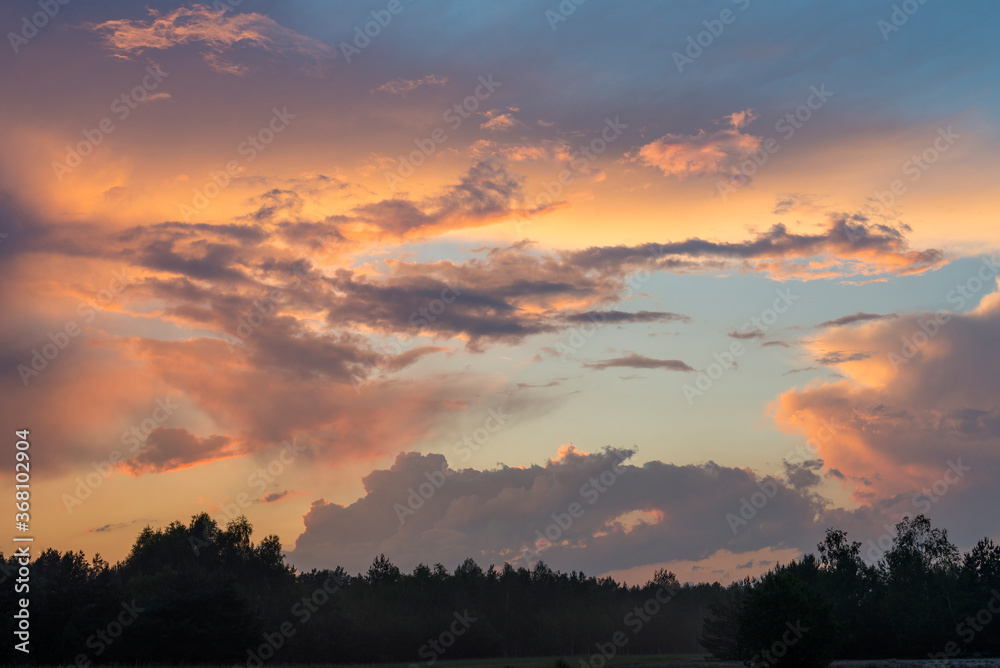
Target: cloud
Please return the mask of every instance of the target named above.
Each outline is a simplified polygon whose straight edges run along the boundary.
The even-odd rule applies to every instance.
[[[757,339],[764,337],[765,333],[762,330],[752,329],[745,331],[731,331],[726,335],[732,338],[744,340]]]
[[[568,315],[563,320],[572,323],[585,323],[594,322],[610,324],[644,323],[653,322],[690,322],[691,318],[685,315],[668,312],[652,312],[648,311],[628,312],[610,310],[608,311],[590,311]]]
[[[873,353],[864,351],[858,351],[850,353],[845,353],[841,351],[832,351],[826,353],[816,359],[817,363],[828,366],[864,360],[872,356]]]
[[[587,367],[597,370],[617,367],[647,369],[660,369],[685,372],[694,371],[694,369],[682,361],[678,360],[663,360],[650,358],[637,354],[633,353],[623,357],[600,361],[600,362],[583,364]]]
[[[784,461],[783,464],[786,478],[792,487],[798,489],[806,489],[817,486],[822,480],[820,476],[814,472],[823,468],[824,463],[822,459],[812,459],[799,462],[794,462]]]
[[[294,56],[317,64],[333,57],[335,51],[320,41],[302,35],[280,25],[269,17],[258,13],[221,12],[206,5],[195,4],[190,7],[179,7],[164,13],[149,8],[150,19],[146,20],[116,19],[86,26],[101,37],[106,45],[122,57],[134,57],[151,50],[165,50],[181,46],[196,45],[203,47],[202,58],[211,68],[222,73],[242,75],[249,71],[249,65],[235,61],[246,60],[248,52],[256,49],[272,55]]]
[[[445,189],[441,194],[416,202],[399,197],[361,205],[353,211],[356,220],[382,231],[401,237],[427,234],[491,224],[516,215],[534,215],[540,211],[521,207],[524,179],[507,171],[506,166],[499,161],[488,160],[475,163],[461,178],[458,183]]]
[[[350,573],[365,570],[375,555],[383,553],[406,571],[420,562],[453,565],[470,556],[481,563],[524,565],[532,557],[528,550],[538,550],[537,558],[556,568],[601,573],[614,569],[686,559],[700,560],[723,548],[738,553],[779,545],[811,547],[822,530],[814,518],[819,507],[813,497],[775,482],[775,495],[767,507],[767,521],[734,533],[726,520],[727,513],[738,513],[742,498],[760,491],[757,478],[745,470],[712,464],[679,466],[656,461],[637,466],[624,463],[633,451],[612,448],[588,455],[568,446],[558,458],[523,468],[502,467],[491,470],[451,469],[442,454],[401,453],[389,469],[373,471],[363,478],[365,495],[347,506],[317,499],[304,517],[305,530],[297,539],[289,559],[299,568],[344,566]],[[566,512],[576,502],[584,511],[547,543],[544,537],[556,514]],[[589,480],[603,476],[602,492],[591,489]],[[634,523],[623,519],[639,513],[644,519]],[[408,498],[423,488],[423,497]]]
[[[817,329],[822,328],[842,326],[862,322],[868,322],[868,321],[889,319],[897,317],[896,314],[875,314],[858,312],[852,315],[843,316],[839,318],[825,321],[815,326]]]
[[[788,390],[777,399],[771,409],[779,427],[812,438],[831,475],[852,489],[856,501],[876,508],[901,502],[902,510],[916,515],[933,505],[935,515],[944,514],[959,527],[968,527],[968,507],[991,507],[998,502],[994,481],[1000,473],[1000,387],[995,380],[1000,374],[1000,360],[995,343],[1000,332],[1000,293],[992,292],[972,312],[947,314],[905,313],[896,318],[874,321],[863,328],[833,328],[808,345],[811,352],[822,357],[829,350],[864,348],[871,353],[839,364],[845,379]],[[939,499],[927,504],[912,495],[930,489],[936,482]],[[946,474],[952,484],[943,484],[947,470],[959,460],[972,471]]]
[[[798,193],[789,193],[782,196],[776,203],[772,213],[776,215],[783,215],[795,211],[801,211],[811,213],[818,213],[821,209],[816,196]]]
[[[469,153],[473,156],[480,158],[485,157],[499,157],[516,162],[534,160],[551,159],[551,153],[545,145],[527,144],[505,144],[487,139],[481,139],[472,143],[469,148]]]
[[[424,77],[411,80],[400,78],[385,83],[372,91],[386,92],[390,94],[404,96],[422,86],[446,85],[448,81],[447,77],[432,74]]]
[[[388,333],[409,332],[444,338],[463,337],[473,350],[488,342],[516,342],[532,335],[566,329],[581,313],[580,308],[599,306],[617,299],[626,286],[621,276],[590,272],[552,255],[538,255],[521,246],[480,249],[486,256],[457,264],[452,262],[416,263],[394,262],[390,272],[376,280],[342,269],[326,281],[336,292],[327,302],[329,323],[341,326],[355,324]],[[610,319],[619,323],[681,320],[682,316],[676,314],[645,312],[621,315],[612,311]]]
[[[358,251],[368,250],[380,226],[407,234],[437,233],[500,218],[519,208],[520,182],[499,163],[477,163],[454,185],[420,200],[399,199],[419,212],[414,226],[374,210],[366,221],[353,210],[316,219],[307,217],[311,192],[343,189],[343,182],[323,175],[254,183],[263,186],[244,215],[216,223],[154,222],[109,230],[83,221],[61,227],[17,213],[16,242],[0,245],[0,263],[31,257],[32,263],[88,276],[123,272],[129,278],[106,319],[96,320],[33,387],[30,402],[14,376],[0,390],[6,405],[40,422],[44,406],[60,405],[68,418],[45,433],[47,440],[66,442],[65,452],[44,463],[54,469],[108,457],[98,444],[119,441],[116,425],[142,422],[156,397],[175,394],[199,412],[199,433],[162,432],[129,464],[136,475],[259,452],[295,436],[308,437],[315,456],[334,461],[392,453],[456,420],[454,375],[425,375],[420,383],[408,382],[405,370],[457,347],[452,343],[410,342],[416,337],[463,341],[468,350],[524,341],[529,336],[557,333],[593,319],[615,324],[689,322],[687,316],[669,311],[623,311],[614,308],[631,289],[626,279],[637,270],[676,271],[716,268],[724,261],[753,262],[867,252],[878,262],[899,268],[910,252],[901,231],[839,219],[815,234],[794,234],[780,226],[740,242],[689,240],[664,244],[542,251],[528,243],[474,249],[468,259],[423,261],[403,256],[350,268]],[[2,332],[4,350],[30,351],[66,321],[83,297],[91,299],[98,288],[69,285],[63,298],[46,297],[44,310],[26,297],[6,308],[27,314],[16,335]],[[655,359],[633,354],[593,362],[590,367],[692,371],[682,360]],[[374,347],[379,335],[392,336],[400,345],[389,353]],[[843,351],[868,350],[843,346],[813,352],[819,358]],[[394,428],[390,405],[406,406]],[[463,392],[476,395],[471,378],[459,383]],[[10,353],[11,369],[27,360]],[[847,361],[841,353],[840,368],[865,360]],[[374,237],[365,236],[364,226],[377,228]],[[249,399],[245,387],[262,388]]]
[[[524,126],[522,122],[514,118],[513,114],[520,110],[516,107],[509,107],[503,111],[494,109],[483,113],[488,118],[480,126],[481,129],[496,131],[508,130]]]
[[[480,379],[474,374],[423,373],[419,378],[396,378],[394,374],[429,351],[380,354],[363,338],[344,335],[330,337],[314,334],[303,340],[305,329],[278,323],[275,327],[261,326],[243,343],[232,347],[220,339],[191,339],[179,341],[142,340],[133,344],[131,357],[141,362],[144,375],[175,388],[213,424],[225,427],[227,442],[221,437],[200,438],[184,433],[162,431],[128,463],[130,471],[137,474],[213,461],[223,456],[262,452],[298,438],[308,452],[301,456],[329,463],[384,456],[447,426],[460,417],[470,395],[484,396]]]
[[[701,130],[695,135],[667,134],[654,141],[639,148],[630,155],[630,159],[641,164],[658,168],[667,176],[674,176],[680,179],[715,176],[731,176],[739,174],[738,166],[761,147],[762,139],[742,132],[745,127],[757,117],[751,110],[747,110],[726,116],[729,127],[709,132]]]
[[[242,454],[235,443],[227,436],[215,435],[207,437],[199,437],[182,428],[172,428],[156,427],[148,436],[141,450],[121,464],[123,469],[133,475],[174,470]]]
[[[93,529],[88,529],[85,533],[106,533],[129,527],[138,523],[143,522],[149,524],[149,520],[134,519],[128,522],[109,523]]]
[[[783,341],[778,340],[774,341],[769,341],[762,344],[762,347],[777,347],[790,348],[791,345]]]
[[[709,241],[697,238],[676,242],[642,244],[637,246],[608,246],[588,248],[568,254],[570,260],[582,266],[598,268],[623,267],[645,267],[666,270],[719,268],[724,260],[737,260],[743,262],[743,268],[781,279],[795,278],[800,280],[839,278],[852,275],[896,274],[903,275],[919,274],[940,267],[946,261],[943,252],[936,249],[918,251],[910,249],[902,230],[884,225],[868,225],[864,217],[831,214],[825,227],[816,233],[792,233],[784,224],[778,224],[746,241],[738,242]]]
[[[115,523],[113,524],[106,524],[100,527],[88,530],[87,533],[103,533],[111,531],[129,526],[130,523]]]

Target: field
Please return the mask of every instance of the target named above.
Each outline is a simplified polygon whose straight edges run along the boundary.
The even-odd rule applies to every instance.
[[[741,662],[709,661],[697,654],[683,655],[616,656],[604,664],[599,657],[591,663],[591,656],[564,657],[565,666],[556,658],[496,659],[472,661],[441,661],[435,664],[441,668],[537,668],[613,668],[703,668],[744,666]],[[1000,659],[953,659],[942,662],[933,662],[929,660],[892,660],[834,661],[833,668],[916,668],[920,667],[935,668],[1000,668]],[[414,664],[380,664],[376,665],[357,665],[343,668],[408,668]]]
[[[434,664],[439,668],[659,668],[690,668],[737,667],[744,665],[740,662],[707,661],[700,655],[656,655],[615,657],[602,664],[601,657],[591,662],[591,655],[574,657],[548,658],[495,659],[439,661]],[[969,658],[935,662],[928,660],[914,660],[836,661],[831,665],[835,668],[916,668],[920,667],[935,668],[1000,668],[1000,659],[975,659]],[[343,664],[312,664],[312,668],[423,668],[424,663]],[[299,668],[300,664],[266,664],[261,668]],[[191,666],[191,668],[235,668],[232,666],[204,666]]]

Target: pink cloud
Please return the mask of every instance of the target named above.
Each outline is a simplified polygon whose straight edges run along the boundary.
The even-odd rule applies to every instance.
[[[658,168],[666,175],[682,179],[712,176],[729,176],[737,173],[737,168],[740,163],[760,148],[763,139],[741,131],[756,118],[752,110],[748,109],[725,116],[730,127],[710,132],[701,129],[695,135],[677,134],[667,134],[641,147],[630,156],[632,160],[641,164]]]
[[[195,5],[188,7],[180,7],[165,13],[149,8],[150,20],[117,19],[87,26],[101,36],[107,45],[122,57],[130,57],[148,50],[164,50],[183,45],[200,44],[209,49],[202,57],[213,70],[240,76],[248,71],[248,66],[230,61],[235,50],[241,47],[252,47],[274,54],[305,56],[316,63],[332,57],[333,52],[327,45],[282,26],[269,17],[255,13],[220,12],[206,5]]]
[[[411,80],[401,78],[393,80],[381,85],[373,91],[385,92],[391,94],[404,96],[421,86],[430,85],[445,85],[448,81],[448,77],[433,75]]]

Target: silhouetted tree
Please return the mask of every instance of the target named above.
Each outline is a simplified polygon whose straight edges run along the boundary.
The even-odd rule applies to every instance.
[[[841,624],[835,619],[833,603],[813,585],[809,584],[803,574],[817,575],[815,561],[810,562],[794,562],[783,568],[779,567],[767,574],[746,594],[739,619],[738,644],[741,659],[749,665],[795,666],[799,668],[823,668],[832,662],[841,640]]]
[[[742,657],[737,640],[740,626],[739,622],[745,597],[753,585],[750,577],[719,590],[708,605],[709,616],[705,618],[703,630],[698,642],[717,660],[737,660]]]
[[[158,529],[141,529],[127,557],[113,566],[96,556],[89,562],[82,552],[43,551],[30,565],[33,659],[45,664],[108,663],[255,663],[253,656],[276,663],[356,663],[429,661],[431,643],[447,642],[446,659],[590,655],[621,632],[628,639],[620,654],[710,653],[721,659],[773,660],[775,665],[822,666],[835,655],[851,658],[926,657],[952,647],[957,654],[1000,654],[1000,624],[983,622],[1000,601],[1000,548],[987,538],[960,556],[945,533],[920,516],[900,522],[891,548],[877,565],[861,560],[861,547],[842,531],[830,529],[816,551],[760,577],[730,584],[680,584],[673,573],[660,568],[646,584],[627,586],[611,578],[559,572],[540,561],[531,568],[492,564],[485,568],[467,558],[450,571],[443,564],[419,565],[406,575],[384,555],[377,555],[366,573],[350,578],[342,568],[297,573],[286,564],[276,535],[254,542],[252,525],[241,517],[222,527],[205,513]],[[12,638],[17,562],[0,557],[0,613]],[[9,643],[0,648],[0,662],[8,665],[20,660]],[[122,624],[127,608],[138,613]]]

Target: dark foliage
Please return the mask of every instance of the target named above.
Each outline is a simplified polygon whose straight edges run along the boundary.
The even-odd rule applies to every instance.
[[[831,528],[814,555],[778,567],[762,577],[728,585],[680,585],[672,573],[662,570],[643,586],[625,586],[610,579],[554,571],[540,562],[530,569],[504,565],[484,569],[469,558],[450,572],[442,565],[419,565],[408,575],[379,554],[366,573],[350,576],[341,569],[297,573],[285,564],[278,539],[271,535],[254,544],[251,525],[242,517],[223,528],[205,514],[160,530],[143,529],[126,559],[112,566],[97,556],[88,562],[83,553],[44,551],[30,565],[32,662],[84,666],[106,663],[214,664],[419,662],[488,657],[622,655],[708,652],[718,658],[771,665],[826,666],[832,658],[934,657],[1000,653],[1000,620],[992,621],[1000,609],[1000,548],[987,538],[963,556],[924,516],[903,520],[875,564],[864,562],[860,544]],[[14,627],[16,560],[0,556],[0,608],[11,639]],[[23,659],[6,643],[0,658],[5,665]]]

